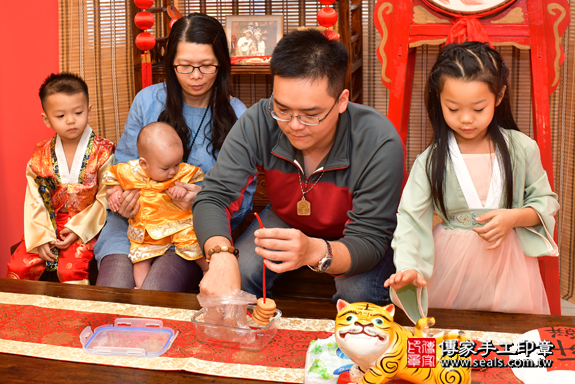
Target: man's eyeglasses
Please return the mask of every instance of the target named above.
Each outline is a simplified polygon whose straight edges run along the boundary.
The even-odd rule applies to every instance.
[[[293,115],[286,112],[271,110],[271,102],[273,99],[273,92],[268,105],[268,110],[273,118],[279,121],[289,122],[295,116],[301,124],[312,126],[318,125],[327,118],[337,103],[340,97],[336,98],[335,102],[325,116],[321,118],[315,116],[303,115]]]
[[[200,73],[205,74],[215,74],[219,66],[217,65],[203,65],[199,66],[187,65],[173,65],[173,66],[177,73],[182,74],[189,74],[193,73],[195,69],[198,69]]]

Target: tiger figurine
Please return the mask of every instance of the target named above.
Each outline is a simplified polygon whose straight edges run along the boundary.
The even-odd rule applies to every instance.
[[[397,377],[413,383],[422,384],[466,384],[471,383],[470,367],[443,368],[438,361],[435,368],[407,368],[407,339],[415,337],[429,337],[424,334],[424,328],[432,326],[435,322],[434,318],[423,318],[418,321],[415,327],[415,334],[393,321],[395,310],[394,304],[382,307],[369,303],[354,303],[350,304],[340,299],[337,303],[338,312],[335,324],[335,338],[340,349],[357,365],[350,372],[350,376],[354,382],[360,382],[364,384],[375,384],[386,383]],[[434,336],[438,342],[450,339],[456,339],[460,341],[469,340],[463,332],[452,331],[448,333],[442,333]],[[437,343],[437,360],[441,359],[441,349]],[[450,359],[447,355],[444,359]]]

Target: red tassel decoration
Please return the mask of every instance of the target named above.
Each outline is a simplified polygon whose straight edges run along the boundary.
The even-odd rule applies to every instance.
[[[152,85],[152,69],[150,53],[148,50],[141,55],[142,78],[142,88]]]

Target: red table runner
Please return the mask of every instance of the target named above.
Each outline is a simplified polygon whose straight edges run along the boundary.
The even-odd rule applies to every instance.
[[[311,340],[328,338],[333,328],[333,320],[282,319],[276,335],[261,352],[250,352],[199,343],[195,338],[195,328],[189,320],[193,311],[123,304],[63,299],[34,295],[13,294],[0,292],[0,352],[67,361],[159,370],[181,370],[210,375],[287,382],[303,382],[306,351]],[[164,326],[180,332],[170,349],[161,357],[147,358],[90,355],[84,352],[79,337],[82,330],[88,326],[93,329],[104,324],[113,324],[115,319],[122,317],[141,317],[162,319]],[[520,383],[509,369],[489,369],[483,372],[474,370],[472,376],[473,384],[494,383]]]

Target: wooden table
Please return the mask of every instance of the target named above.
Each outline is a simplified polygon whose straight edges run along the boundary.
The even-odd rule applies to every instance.
[[[39,358],[7,354],[0,354],[0,378],[3,383],[69,382],[96,383],[171,383],[179,382],[196,383],[255,384],[267,381],[221,378],[178,371],[172,372],[126,368],[48,360]],[[93,286],[82,286],[43,282],[20,281],[0,278],[0,291],[16,293],[44,295],[63,298],[124,303],[186,309],[200,309],[199,305],[194,294],[190,294],[106,288]],[[564,326],[575,327],[575,317],[505,314],[485,312],[445,310],[432,310],[429,315],[436,318],[436,328],[463,329],[497,332],[524,333],[529,330],[547,326]],[[293,317],[334,319],[336,314],[336,306],[326,301],[298,300],[277,298],[276,301],[284,316]],[[400,310],[396,314],[396,320],[403,325],[409,325],[409,322]]]

